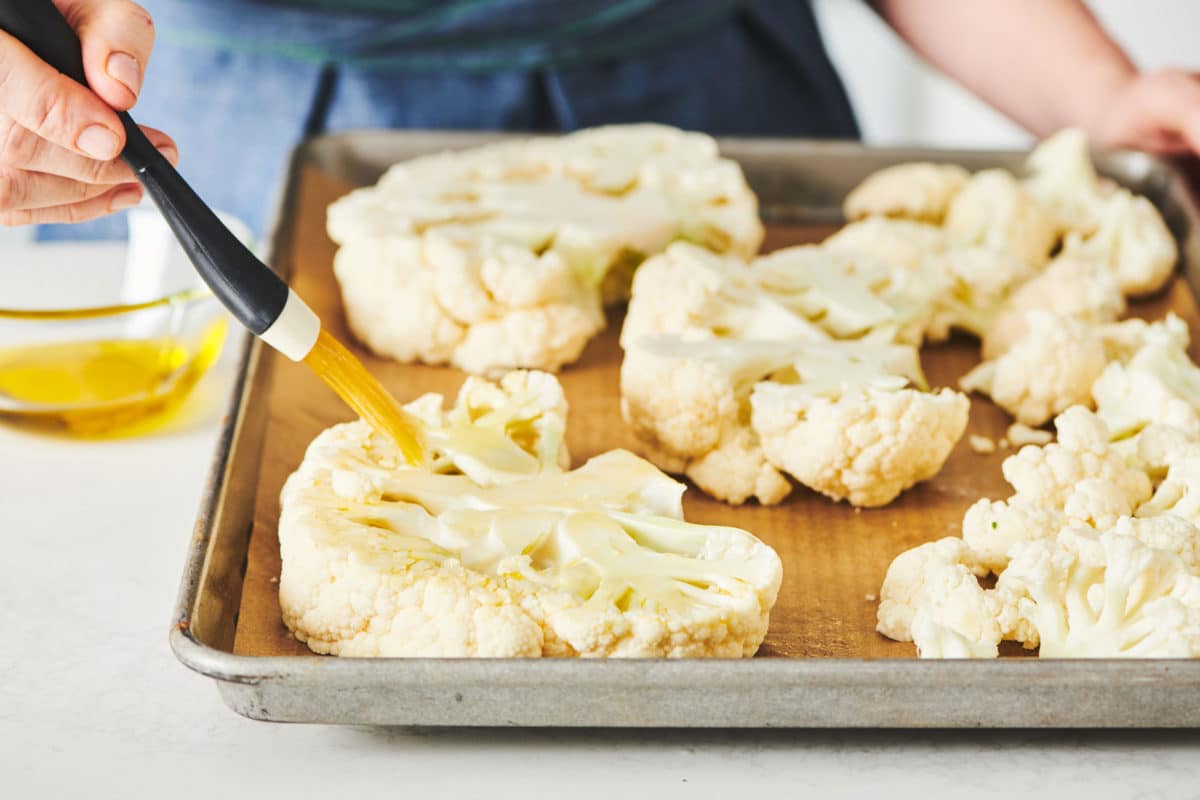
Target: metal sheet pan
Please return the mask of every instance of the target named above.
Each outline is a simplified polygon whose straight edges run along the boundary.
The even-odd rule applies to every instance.
[[[260,344],[249,340],[243,346],[236,384],[191,542],[170,640],[183,664],[214,679],[230,708],[250,718],[278,721],[392,725],[722,727],[1200,727],[1200,661],[1122,661],[1010,659],[983,662],[814,658],[666,661],[347,659],[312,656],[254,656],[234,654],[233,643],[247,554],[266,411],[262,396],[270,374]],[[889,164],[916,159],[957,162],[974,169],[991,166],[1018,167],[1022,153],[865,147],[850,143],[772,140],[724,140],[722,151],[742,164],[769,221],[838,222],[841,197],[867,174]],[[436,150],[477,145],[497,135],[361,131],[307,140],[294,153],[271,237],[274,264],[288,264],[300,171],[312,166],[356,184],[371,182],[393,162]],[[1183,175],[1169,164],[1134,152],[1099,155],[1100,171],[1150,197],[1161,209],[1182,244],[1184,275],[1194,294],[1200,284],[1200,217]]]

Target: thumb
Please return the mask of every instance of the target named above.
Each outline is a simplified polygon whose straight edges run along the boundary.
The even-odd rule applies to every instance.
[[[86,76],[93,91],[110,106],[118,110],[127,110],[136,103],[154,40],[154,27],[149,11],[128,0],[55,0],[58,6],[80,38]]]

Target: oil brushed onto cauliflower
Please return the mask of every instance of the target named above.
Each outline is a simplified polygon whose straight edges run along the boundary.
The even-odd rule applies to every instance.
[[[497,384],[470,377],[453,408],[444,411],[440,395],[427,395],[407,407],[426,426],[429,457],[422,468],[408,466],[391,443],[360,422],[337,425],[319,435],[282,491],[280,603],[286,625],[315,652],[347,656],[499,657],[743,657],[753,655],[764,638],[783,572],[777,553],[747,532],[733,528],[692,524],[683,520],[681,498],[685,487],[627,451],[609,451],[568,472],[564,438],[566,406],[557,380],[544,373],[514,372]]]
[[[589,340],[604,327],[603,305],[627,297],[634,268],[644,259],[680,239],[747,258],[757,251],[763,235],[755,198],[736,163],[720,158],[712,138],[657,125],[628,125],[587,130],[564,137],[509,141],[461,152],[434,155],[395,165],[375,186],[358,190],[335,202],[328,211],[328,233],[339,246],[335,267],[351,329],[372,350],[399,360],[454,365],[473,373],[494,373],[517,367],[555,370],[576,360]]]

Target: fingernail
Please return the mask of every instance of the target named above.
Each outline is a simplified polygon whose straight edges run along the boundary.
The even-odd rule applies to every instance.
[[[120,52],[114,52],[109,57],[106,63],[106,71],[109,76],[121,83],[135,95],[139,94],[142,78],[141,70],[136,60],[128,54]]]
[[[141,189],[137,187],[130,187],[121,190],[114,194],[110,206],[110,211],[118,211],[130,208],[136,205],[141,201],[142,193]]]
[[[158,147],[159,152],[174,166],[178,164],[179,156],[177,149],[169,146]]]
[[[83,153],[97,160],[107,161],[116,158],[119,153],[120,144],[117,135],[107,128],[101,125],[93,125],[86,128],[77,138],[76,145]]]

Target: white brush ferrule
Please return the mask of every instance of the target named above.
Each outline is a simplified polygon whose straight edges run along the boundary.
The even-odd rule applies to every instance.
[[[293,361],[302,361],[311,351],[317,340],[320,330],[320,322],[317,316],[294,291],[289,289],[288,296],[284,306],[278,317],[260,336],[263,341]]]

